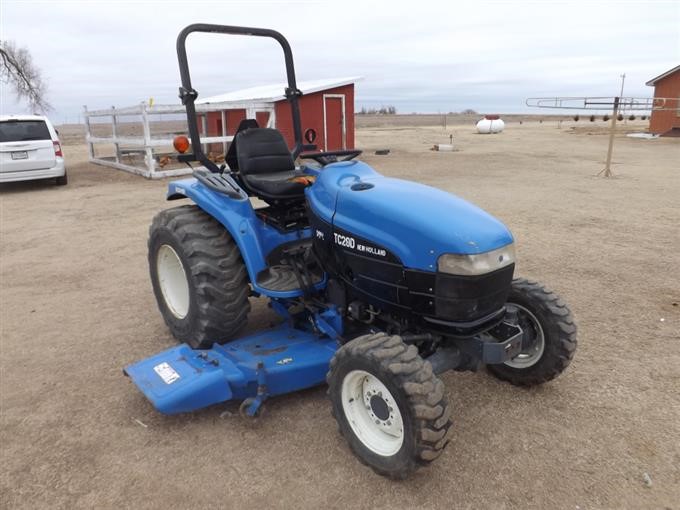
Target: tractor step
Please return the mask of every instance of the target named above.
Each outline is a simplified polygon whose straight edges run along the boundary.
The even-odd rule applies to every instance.
[[[329,363],[337,348],[337,342],[328,338],[320,338],[315,334],[282,325],[223,345],[215,344],[208,350],[195,350],[184,344],[177,346],[125,367],[124,371],[159,411],[165,414],[173,414],[192,411],[230,400],[241,400],[258,397],[259,403],[270,396],[279,395],[318,385],[324,382]]]

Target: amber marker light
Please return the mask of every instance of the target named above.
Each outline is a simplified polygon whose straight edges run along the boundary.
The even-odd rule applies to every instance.
[[[183,154],[189,149],[190,143],[187,136],[181,135],[177,135],[173,140],[173,146],[177,152]]]

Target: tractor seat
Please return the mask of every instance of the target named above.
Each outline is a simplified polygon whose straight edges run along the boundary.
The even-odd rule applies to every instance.
[[[303,175],[302,171],[296,170],[294,160],[282,135],[278,130],[269,128],[249,128],[237,133],[235,139],[238,167],[243,184],[256,195],[266,199],[285,200],[303,198],[305,188],[308,184],[304,182],[297,182],[292,180]]]

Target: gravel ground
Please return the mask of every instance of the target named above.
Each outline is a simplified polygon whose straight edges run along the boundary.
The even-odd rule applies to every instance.
[[[670,139],[649,141],[617,137],[613,179],[598,178],[607,141],[602,127],[528,123],[510,125],[502,135],[474,135],[470,126],[365,128],[357,132],[357,145],[367,150],[364,159],[386,174],[423,182],[457,193],[502,219],[516,235],[519,260],[517,273],[546,283],[568,300],[579,326],[579,351],[564,376],[540,388],[523,390],[498,382],[484,372],[444,374],[455,426],[452,442],[439,460],[403,483],[381,478],[356,460],[338,434],[322,387],[271,400],[266,417],[255,425],[239,418],[233,405],[216,406],[187,416],[160,416],[122,374],[122,366],[175,344],[157,311],[147,274],[146,231],[154,213],[171,205],[164,201],[165,184],[88,164],[84,145],[65,145],[70,184],[61,188],[42,182],[5,185],[0,188],[0,308],[1,500],[3,508],[241,508],[259,506],[282,508],[680,508],[680,142]],[[250,332],[275,319],[262,300],[255,302],[249,328]],[[450,153],[429,152],[433,143],[447,143],[451,133],[459,151]],[[377,148],[391,148],[389,156],[372,155]]]

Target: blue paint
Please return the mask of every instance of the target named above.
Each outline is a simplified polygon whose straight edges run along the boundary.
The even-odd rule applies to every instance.
[[[513,243],[513,237],[505,225],[481,209],[452,194],[418,183],[383,176],[361,161],[352,161],[333,164],[326,166],[314,185],[307,189],[307,197],[314,212],[333,226],[369,240],[386,248],[398,256],[407,268],[436,271],[437,258],[444,253],[469,254],[483,253]],[[359,182],[373,183],[373,188],[361,191],[351,191],[351,186]]]
[[[290,317],[288,299],[301,295],[303,291],[276,292],[261,288],[256,283],[257,274],[266,268],[266,255],[282,243],[311,236],[310,228],[295,232],[281,233],[258,218],[248,198],[234,199],[211,190],[192,178],[169,183],[168,199],[187,197],[224,226],[237,243],[247,268],[254,291],[272,298],[272,308],[287,321],[281,326],[202,351],[194,350],[184,344],[167,350],[126,367],[125,372],[160,412],[171,414],[193,411],[223,401],[254,399],[246,411],[252,416],[266,398],[322,384],[343,332],[343,319],[331,304],[315,313]],[[513,242],[512,235],[502,223],[480,209],[453,195],[418,183],[384,177],[363,162],[351,161],[327,165],[318,175],[316,182],[305,190],[308,203],[315,213],[333,226],[385,247],[398,256],[407,268],[435,271],[438,257],[444,253],[472,254],[486,252]],[[355,192],[350,186],[360,182],[373,184],[370,188]],[[164,371],[157,368],[165,364],[170,367]]]
[[[168,198],[176,198],[183,196],[189,198],[203,210],[219,221],[230,234],[237,244],[247,269],[253,289],[260,294],[275,298],[290,298],[302,295],[302,291],[298,290],[282,292],[265,289],[258,286],[256,282],[257,274],[267,267],[266,257],[269,252],[281,244],[286,242],[309,237],[311,233],[309,228],[287,233],[282,233],[258,218],[249,199],[233,199],[211,190],[193,178],[170,182],[168,190]],[[325,281],[315,287],[322,288]]]
[[[328,165],[321,171],[306,171],[318,175],[316,182],[305,190],[308,203],[315,213],[333,226],[369,240],[386,248],[398,256],[407,268],[436,271],[438,257],[444,253],[475,254],[493,250],[513,242],[512,234],[503,223],[476,206],[450,193],[418,183],[383,176],[362,161],[348,161]],[[223,224],[238,244],[252,282],[256,282],[257,273],[266,268],[266,255],[279,244],[296,239],[307,238],[312,234],[309,228],[284,234],[260,220],[247,198],[236,200],[206,188],[194,178],[170,182],[168,196],[175,198],[180,195],[188,197]],[[260,288],[253,283],[254,290],[270,297],[287,298],[301,295],[301,291],[278,292]],[[374,187],[361,191],[353,191],[350,186],[360,182],[370,183]]]
[[[214,404],[230,400],[242,400],[256,397],[258,385],[265,380],[268,397],[297,391],[324,383],[329,363],[338,346],[335,340],[283,325],[223,345],[215,344],[211,350],[192,350],[186,343],[164,351],[151,357],[125,367],[124,371],[159,411],[165,414],[174,414],[193,411]],[[165,362],[180,376],[168,385],[153,368]],[[258,365],[261,361],[263,369],[258,375]]]

